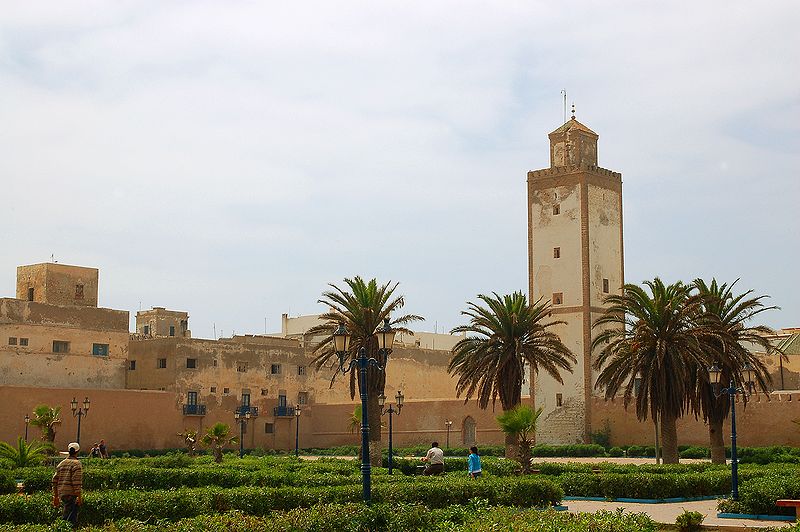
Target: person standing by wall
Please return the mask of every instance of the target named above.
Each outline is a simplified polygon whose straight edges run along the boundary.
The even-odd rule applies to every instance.
[[[104,439],[101,439],[99,445],[99,449],[101,458],[109,458],[109,456],[107,446]]]
[[[480,458],[478,454],[478,450],[476,446],[472,446],[470,449],[470,453],[468,457],[468,471],[471,478],[477,478],[482,475],[481,468],[481,462]]]
[[[52,480],[53,504],[56,508],[63,503],[63,519],[71,523],[73,527],[77,524],[79,507],[82,503],[82,466],[77,456],[80,447],[78,443],[73,442],[68,445],[68,457],[59,463]]]

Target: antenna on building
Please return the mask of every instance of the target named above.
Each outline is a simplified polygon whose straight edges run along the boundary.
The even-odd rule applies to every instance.
[[[213,334],[215,341],[217,338],[216,331],[216,327],[214,322],[212,325],[213,329]]]
[[[563,97],[563,122],[566,123],[567,119],[567,94],[565,89],[561,89],[561,94]]]
[[[572,114],[571,119],[574,120],[576,119],[575,114],[576,113],[574,101],[572,104]]]
[[[267,317],[265,317],[264,320],[264,334],[267,335]]]

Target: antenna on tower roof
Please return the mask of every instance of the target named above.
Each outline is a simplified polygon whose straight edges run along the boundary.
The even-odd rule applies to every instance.
[[[567,94],[565,89],[561,89],[561,94],[563,97],[563,122],[565,123],[567,120]]]
[[[575,114],[576,113],[574,101],[572,104],[572,114],[571,119],[574,120],[576,119]]]

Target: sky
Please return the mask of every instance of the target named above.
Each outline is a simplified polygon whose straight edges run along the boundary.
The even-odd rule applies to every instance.
[[[407,311],[427,318],[417,329],[442,332],[465,322],[460,313],[477,294],[527,289],[526,171],[549,167],[548,133],[563,123],[562,88],[577,108],[577,119],[599,133],[599,166],[623,173],[626,282],[637,283],[658,276],[667,281],[714,277],[769,297],[780,308],[762,316],[772,327],[800,327],[800,213],[800,3],[795,1],[603,2],[343,1],[339,2],[143,1],[0,2],[0,183],[5,202],[0,240],[0,297],[15,297],[15,266],[50,261],[100,268],[100,306],[135,311],[156,306],[188,311],[194,337],[280,331],[280,314],[301,315],[325,311],[317,300],[328,285],[356,275],[398,283]]]

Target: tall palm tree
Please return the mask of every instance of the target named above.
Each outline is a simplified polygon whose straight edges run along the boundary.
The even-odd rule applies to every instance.
[[[41,429],[42,435],[41,439],[52,444],[54,442],[56,433],[55,426],[61,422],[60,416],[61,406],[51,407],[45,404],[37,406],[34,410],[34,415],[30,422]]]
[[[231,429],[229,425],[219,422],[208,428],[207,432],[202,437],[201,442],[205,445],[211,448],[214,456],[215,462],[220,463],[223,461],[223,449],[229,445],[234,445],[238,443],[238,438],[235,436],[231,436]]]
[[[466,333],[465,338],[459,341],[453,348],[448,370],[452,374],[457,374],[456,395],[465,395],[465,402],[477,395],[479,408],[486,409],[491,401],[493,406],[499,397],[503,411],[508,411],[521,403],[521,391],[526,364],[536,373],[545,371],[559,382],[563,382],[560,371],[571,371],[577,359],[551,328],[566,322],[560,321],[547,321],[550,316],[550,303],[540,299],[533,305],[528,304],[526,296],[521,291],[508,295],[477,295],[484,305],[467,301],[468,309],[460,314],[469,317],[469,324],[454,328],[450,334]],[[517,435],[506,433],[506,452],[511,455],[517,442]]]
[[[649,417],[660,420],[664,463],[678,463],[678,448],[676,422],[686,411],[693,390],[691,382],[692,369],[705,363],[702,332],[695,326],[700,303],[689,298],[690,288],[680,282],[667,286],[659,278],[644,282],[650,293],[638,285],[624,284],[622,295],[611,295],[605,298],[606,311],[592,326],[601,330],[592,343],[592,351],[600,351],[593,366],[600,371],[595,387],[604,389],[606,400],[612,399],[622,390],[624,407],[634,401],[638,420],[645,420]]]
[[[313,348],[316,357],[314,362],[317,369],[328,367],[333,369],[331,387],[337,375],[339,362],[333,341],[333,334],[340,323],[345,325],[351,336],[349,355],[346,362],[356,358],[361,347],[365,347],[368,357],[376,358],[383,367],[387,358],[380,354],[375,330],[392,314],[404,306],[404,296],[394,296],[398,283],[378,284],[374,278],[367,282],[359,276],[343,279],[348,288],[342,288],[330,283],[332,290],[324,292],[318,302],[328,306],[330,310],[320,316],[324,323],[311,328],[308,335],[323,335],[323,339]],[[381,463],[381,437],[380,422],[381,418],[378,396],[384,393],[385,373],[382,369],[370,366],[367,371],[368,421],[370,428],[370,463],[379,467]],[[424,318],[410,314],[394,318],[389,322],[397,332],[414,335],[405,325]],[[361,391],[357,367],[350,371],[350,397],[355,398],[357,388]]]
[[[767,296],[751,297],[752,289],[739,295],[733,292],[738,279],[729,285],[725,283],[719,285],[714,278],[709,285],[703,279],[696,279],[691,286],[697,291],[693,298],[700,302],[701,313],[697,321],[707,333],[708,360],[705,367],[698,367],[692,380],[696,386],[693,404],[696,413],[701,414],[708,425],[712,463],[725,463],[725,451],[723,433],[723,423],[729,412],[730,399],[727,394],[717,397],[708,379],[708,366],[715,363],[721,369],[720,382],[725,387],[733,379],[737,384],[744,383],[743,369],[748,364],[754,372],[756,388],[768,393],[771,381],[768,370],[761,360],[746,348],[744,344],[752,344],[761,348],[768,354],[776,351],[766,336],[775,332],[764,325],[749,326],[748,322],[761,313],[778,307],[766,306],[762,302]]]

